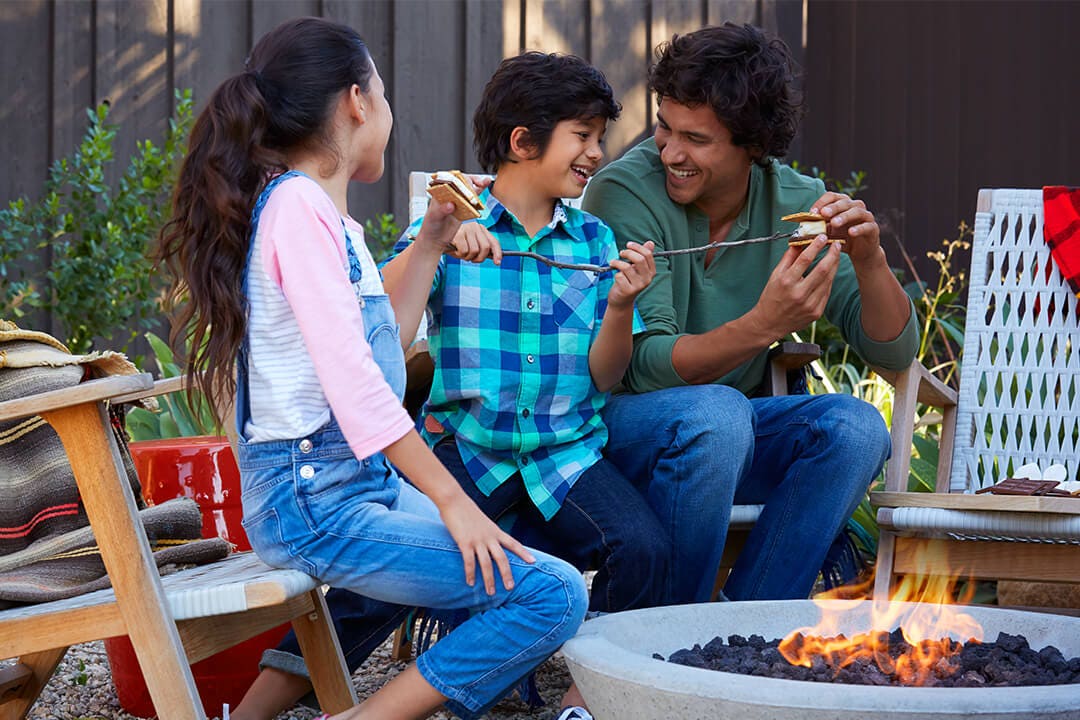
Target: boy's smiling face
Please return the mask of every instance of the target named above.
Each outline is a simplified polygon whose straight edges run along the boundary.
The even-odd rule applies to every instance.
[[[537,187],[552,198],[575,198],[581,196],[588,180],[598,169],[603,158],[602,140],[606,131],[606,119],[599,117],[587,119],[569,119],[558,122],[553,131],[546,150],[539,157],[527,162],[532,165],[530,176]]]

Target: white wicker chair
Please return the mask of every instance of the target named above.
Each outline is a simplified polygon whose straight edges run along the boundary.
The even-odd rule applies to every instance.
[[[236,553],[216,563],[159,577],[149,545],[137,517],[135,501],[126,477],[104,404],[108,401],[131,400],[182,388],[179,378],[154,384],[148,374],[95,379],[69,388],[0,403],[0,421],[40,415],[52,425],[63,443],[113,588],[68,599],[0,611],[0,658],[18,658],[16,663],[0,669],[0,719],[24,718],[70,645],[121,635],[129,635],[158,715],[162,720],[206,720],[189,665],[290,619],[297,633],[320,702],[327,711],[340,712],[357,703],[318,582],[302,572],[270,568],[250,553]]]
[[[1080,498],[977,495],[974,491],[1004,479],[1024,464],[1063,464],[1074,481],[1080,461],[1080,330],[1077,300],[1055,266],[1043,237],[1042,194],[1040,190],[984,189],[979,192],[973,242],[966,330],[958,395],[936,381],[919,365],[899,374],[894,408],[893,457],[887,470],[885,492],[872,494],[881,530],[875,596],[886,597],[896,575],[918,571],[914,539],[929,538],[931,544],[947,550],[948,567],[937,568],[943,574],[990,579],[1080,582]],[[915,398],[945,409],[936,493],[906,493],[910,459]]]

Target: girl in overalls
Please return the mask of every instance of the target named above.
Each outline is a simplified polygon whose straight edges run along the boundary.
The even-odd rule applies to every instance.
[[[163,231],[159,255],[173,275],[178,327],[186,329],[194,349],[185,369],[211,397],[235,399],[245,528],[253,549],[269,565],[299,569],[331,585],[391,603],[472,611],[470,618],[369,699],[338,718],[426,718],[442,703],[464,718],[476,718],[576,632],[588,604],[581,575],[565,562],[524,548],[484,516],[421,440],[401,405],[405,376],[399,322],[405,338],[414,335],[440,253],[449,247],[458,226],[449,206],[431,205],[416,243],[388,296],[358,226],[347,213],[347,182],[379,180],[392,119],[380,78],[361,39],[353,30],[314,17],[286,22],[262,38],[252,52],[245,72],[221,83],[195,124],[175,196],[173,217]],[[398,469],[417,487],[404,483]]]

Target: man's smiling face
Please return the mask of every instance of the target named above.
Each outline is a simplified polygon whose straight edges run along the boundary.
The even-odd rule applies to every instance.
[[[661,98],[657,114],[657,122],[654,138],[666,171],[666,187],[669,197],[676,203],[697,206],[706,213],[714,200],[732,192],[744,192],[752,160],[748,149],[732,145],[731,134],[709,105],[686,106],[668,98]]]

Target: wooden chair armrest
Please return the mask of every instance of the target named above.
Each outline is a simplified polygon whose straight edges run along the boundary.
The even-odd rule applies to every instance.
[[[767,374],[764,383],[764,394],[770,396],[786,395],[789,391],[788,382],[788,373],[803,367],[821,357],[821,349],[817,344],[787,341],[770,348],[767,356],[768,360]]]
[[[152,377],[148,374],[112,376],[88,381],[72,387],[40,393],[27,397],[0,402],[0,421],[13,420],[86,403],[108,400],[152,387]]]
[[[817,344],[786,341],[775,346],[769,350],[768,355],[769,362],[785,370],[791,370],[803,367],[821,357],[821,348]]]
[[[149,388],[111,398],[112,402],[118,404],[135,402],[147,398],[184,390],[187,388],[187,375],[182,375],[173,377],[160,379],[153,382],[153,385]]]
[[[902,375],[906,373],[917,381],[917,402],[943,409],[957,404],[957,391],[947,385],[935,376],[917,360],[913,360],[910,366],[900,371],[890,370],[874,367],[874,371],[895,387],[899,386]]]
[[[910,469],[912,438],[914,431],[916,404],[921,403],[942,409],[942,428],[939,449],[939,458],[935,487],[936,492],[948,492],[956,419],[957,392],[943,383],[929,372],[917,359],[908,367],[900,372],[874,369],[897,389],[894,396],[891,433],[892,443],[892,455],[886,467],[885,480],[885,490],[889,492],[907,492]]]

